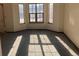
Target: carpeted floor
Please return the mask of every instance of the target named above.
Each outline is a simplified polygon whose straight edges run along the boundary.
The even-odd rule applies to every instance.
[[[72,56],[79,55],[79,51],[78,50],[75,46],[67,37],[65,37],[67,36],[62,33],[53,32],[48,30],[26,30],[22,31],[13,33],[6,33],[3,35],[2,44],[3,56],[5,56],[10,55],[8,56],[12,55],[15,56],[13,55],[20,56]]]

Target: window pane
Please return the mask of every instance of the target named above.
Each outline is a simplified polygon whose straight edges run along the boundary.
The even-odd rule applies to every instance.
[[[37,14],[37,22],[43,22],[43,14]]]
[[[19,11],[20,23],[24,23],[24,15],[23,4],[19,4]]]
[[[49,4],[49,23],[53,23],[53,4],[51,4],[53,3]]]
[[[35,4],[29,4],[29,13],[35,13]]]
[[[30,22],[35,22],[35,14],[30,14]]]
[[[43,4],[37,4],[37,13],[43,13]]]

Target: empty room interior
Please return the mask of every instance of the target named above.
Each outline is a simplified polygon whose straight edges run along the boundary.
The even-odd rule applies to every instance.
[[[71,3],[0,3],[0,56],[79,56],[79,4],[77,3],[73,3],[75,4]]]

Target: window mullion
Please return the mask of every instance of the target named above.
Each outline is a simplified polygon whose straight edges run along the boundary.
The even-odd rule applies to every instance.
[[[37,4],[35,4],[35,9],[36,7],[35,11],[36,9],[35,17],[36,23],[37,21]]]

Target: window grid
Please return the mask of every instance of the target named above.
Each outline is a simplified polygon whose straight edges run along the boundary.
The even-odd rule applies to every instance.
[[[30,13],[30,10],[29,13],[29,22],[32,23],[43,23],[44,22],[44,5],[42,3],[43,6],[42,5],[43,11],[42,9],[43,12],[39,12],[38,14],[37,10],[38,12],[37,7],[37,3],[35,3],[35,13]],[[35,22],[31,22],[30,19],[31,21],[30,14],[35,14]],[[42,17],[42,21],[38,21],[37,15],[39,14],[42,14],[43,16]],[[41,4],[41,3],[38,3],[38,5]],[[33,4],[32,2],[31,4]],[[29,5],[30,5],[30,4],[29,3]],[[30,8],[30,7],[29,6],[29,8]]]

